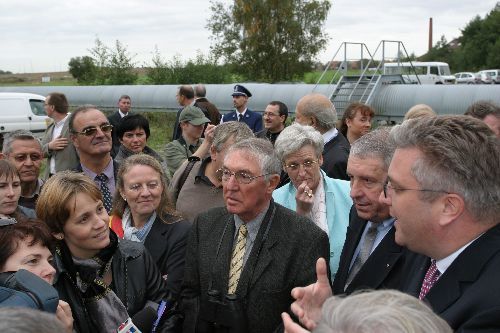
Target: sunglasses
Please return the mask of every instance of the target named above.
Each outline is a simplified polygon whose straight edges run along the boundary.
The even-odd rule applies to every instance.
[[[87,137],[96,135],[98,128],[98,127],[93,126],[95,127],[89,127],[80,132],[76,131],[74,131],[75,134],[79,134]],[[104,133],[108,133],[112,131],[113,125],[109,124],[104,124],[99,126],[100,130]]]
[[[0,227],[12,225],[17,223],[16,219],[12,218],[0,218]]]

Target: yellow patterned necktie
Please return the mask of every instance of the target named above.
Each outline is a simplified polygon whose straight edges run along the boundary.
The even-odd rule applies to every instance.
[[[229,281],[228,294],[235,294],[236,290],[243,266],[243,258],[245,253],[247,230],[246,224],[242,224],[239,228],[237,240],[236,245],[233,251],[230,268]]]

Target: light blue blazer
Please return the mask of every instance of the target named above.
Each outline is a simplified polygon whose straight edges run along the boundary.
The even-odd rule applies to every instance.
[[[340,257],[346,236],[347,228],[349,221],[349,213],[353,203],[350,194],[350,183],[347,181],[330,178],[321,170],[323,181],[323,185],[325,193],[325,199],[327,210],[327,221],[329,233],[330,253],[330,259],[331,279],[334,280],[339,264]],[[276,202],[296,212],[296,202],[295,198],[296,192],[294,185],[290,182],[273,192],[273,197]]]

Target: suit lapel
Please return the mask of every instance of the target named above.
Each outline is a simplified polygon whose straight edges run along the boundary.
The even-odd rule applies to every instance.
[[[222,241],[220,245],[220,250],[215,261],[215,267],[213,267],[213,279],[212,283],[216,286],[219,286],[215,289],[222,291],[220,292],[223,294],[227,293],[228,285],[230,264],[232,253],[233,244],[234,238],[234,234],[235,230],[234,221],[230,214],[224,215],[224,220],[230,222],[227,222],[227,227],[225,231],[221,230],[217,235],[222,235]],[[216,250],[219,245],[220,239],[216,239],[214,242],[214,247]],[[223,227],[226,228],[226,222]]]
[[[358,281],[370,281],[370,288],[378,289],[402,254],[402,247],[396,244],[394,240],[395,228],[392,227],[374,251],[369,257],[353,281],[350,286],[363,287],[356,283]],[[377,274],[373,274],[373,272],[377,272]]]
[[[465,289],[479,278],[484,266],[486,266],[491,257],[500,252],[500,224],[486,232],[466,248],[455,260],[429,291],[426,298],[431,304],[434,311],[439,314],[443,312],[455,301],[463,294]]]
[[[355,251],[358,245],[363,232],[366,225],[368,221],[360,219],[356,213],[352,221],[348,227],[347,230],[346,238],[342,252],[338,270],[337,274],[341,273],[338,277],[339,281],[338,282],[337,287],[343,291],[348,277],[350,265],[352,261]]]
[[[279,237],[276,233],[277,228],[273,227],[273,223],[277,223],[276,219],[277,219],[276,215],[272,217],[276,205],[272,202],[264,219],[261,225],[251,252],[243,270],[237,289],[239,293],[245,292],[245,295],[259,279],[266,269],[272,262],[274,257],[273,252],[273,248],[278,243]],[[269,226],[269,231],[265,240],[264,236]]]

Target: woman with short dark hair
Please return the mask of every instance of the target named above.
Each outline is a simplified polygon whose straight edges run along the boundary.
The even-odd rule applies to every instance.
[[[113,129],[117,131],[117,136],[121,144],[118,152],[114,160],[118,163],[121,163],[126,158],[135,154],[142,153],[152,156],[159,161],[165,171],[167,171],[167,164],[159,154],[147,145],[147,141],[150,136],[150,129],[148,120],[140,114],[132,114],[123,117],[118,128]]]
[[[371,127],[371,121],[375,113],[373,108],[368,105],[359,102],[355,102],[348,105],[343,114],[343,116],[340,122],[340,131],[348,140],[351,144],[359,138],[370,131]]]

